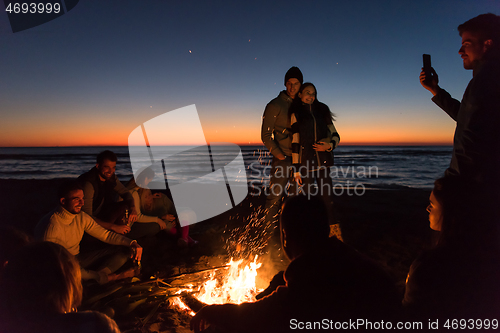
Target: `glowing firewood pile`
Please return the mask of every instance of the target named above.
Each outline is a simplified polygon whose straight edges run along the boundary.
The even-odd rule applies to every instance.
[[[146,331],[164,331],[170,327],[189,326],[190,318],[205,305],[229,303],[238,304],[255,301],[255,297],[260,291],[256,286],[257,271],[262,265],[262,257],[256,254],[263,253],[273,229],[264,224],[263,215],[261,211],[254,208],[254,212],[244,219],[243,223],[239,223],[240,227],[230,229],[224,234],[222,247],[227,256],[212,256],[199,258],[198,263],[192,266],[183,272],[165,277],[152,277],[147,281],[124,282],[119,285],[112,286],[107,290],[86,300],[82,310],[91,309],[101,311],[115,318],[122,329],[138,329],[147,328]],[[259,278],[267,281],[265,274]],[[234,215],[231,219],[239,217]]]
[[[257,262],[259,256],[256,256],[252,262],[246,262],[242,259],[236,261],[230,260],[226,267],[213,269],[203,284],[185,284],[179,287],[177,293],[184,295],[190,295],[203,304],[220,304],[229,303],[238,304],[255,301],[255,297],[258,292],[256,285],[257,270],[262,264]],[[195,313],[190,309],[196,306],[197,311],[199,306],[188,304],[188,307],[185,303],[186,297],[178,297],[173,299],[172,304],[179,307],[180,309],[189,310],[191,315]],[[176,280],[170,285],[175,286]],[[182,284],[186,281],[179,280]]]
[[[143,282],[139,281],[110,286],[102,292],[89,298],[84,302],[82,310],[92,309],[100,311],[118,319],[124,327],[132,328],[140,328],[155,322],[162,316],[173,317],[178,316],[183,318],[181,323],[170,323],[171,326],[188,324],[190,318],[206,304],[239,303],[255,301],[255,295],[259,292],[256,288],[255,281],[257,270],[262,264],[258,262],[258,256],[255,256],[254,260],[250,262],[242,259],[237,261],[230,260],[228,264],[220,266],[193,271],[164,278],[154,278]]]
[[[263,265],[259,261],[259,256],[255,253],[262,253],[274,231],[272,225],[265,221],[266,212],[259,207],[254,207],[253,212],[244,218],[244,223],[240,227],[232,229],[227,233],[224,248],[231,259],[225,266],[207,270],[194,281],[194,275],[199,275],[191,273],[177,280],[172,280],[171,285],[182,284],[178,292],[189,296],[180,297],[172,300],[171,305],[187,310],[191,315],[205,304],[222,304],[227,303],[238,304],[255,301],[255,297],[259,291],[256,286],[257,270]],[[229,219],[239,219],[238,214]],[[245,259],[233,260],[233,258],[249,258]]]

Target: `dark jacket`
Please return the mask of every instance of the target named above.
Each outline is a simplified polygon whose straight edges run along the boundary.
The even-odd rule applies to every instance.
[[[286,91],[281,91],[277,97],[268,103],[264,111],[261,132],[261,137],[262,141],[269,151],[274,155],[280,153],[287,156],[291,156],[291,137],[289,133],[290,126],[288,112],[290,106],[293,100],[287,95]]]
[[[333,166],[333,154],[330,152],[319,152],[313,149],[313,144],[320,141],[333,144],[332,149],[336,148],[340,140],[340,137],[336,130],[331,117],[330,109],[323,103],[315,101],[312,105],[304,104],[298,98],[292,105],[289,111],[291,120],[292,144],[292,161],[295,168],[302,166],[306,167],[310,170],[313,170],[320,166]]]
[[[118,198],[118,196],[122,197],[129,205],[129,207],[134,207],[134,201],[132,195],[122,183],[118,179],[115,174],[113,179],[104,181],[100,180],[99,175],[99,170],[94,166],[91,170],[81,175],[78,179],[83,187],[84,195],[84,205],[81,210],[93,217],[99,214],[102,208],[105,203],[115,202]]]
[[[432,319],[442,319],[497,318],[500,311],[500,290],[498,286],[500,276],[499,255],[488,251],[483,253],[477,251],[465,250],[456,246],[442,246],[424,252],[413,262],[408,275],[403,303],[411,318],[427,320]]]
[[[474,75],[466,89],[461,102],[452,98],[449,93],[442,89],[431,99],[457,123],[454,137],[453,153],[450,165],[446,171],[446,175],[461,175],[484,184],[492,183],[494,189],[500,185],[500,66],[499,61],[483,62],[474,72]]]

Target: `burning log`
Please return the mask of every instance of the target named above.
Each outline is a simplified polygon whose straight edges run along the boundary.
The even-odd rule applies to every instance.
[[[174,317],[188,322],[190,316],[194,316],[201,308],[208,304],[234,303],[238,304],[243,302],[256,300],[255,277],[261,264],[257,262],[257,255],[252,262],[246,262],[242,259],[237,261],[231,260],[228,264],[219,266],[206,268],[161,278],[154,278],[150,280],[121,283],[87,300],[86,305],[94,310],[109,309],[120,319],[135,318],[132,324],[135,328],[144,327],[168,314],[168,318],[174,312]]]
[[[231,266],[228,264],[216,267],[199,270],[187,273],[183,273],[175,275],[165,278],[166,279],[172,279],[195,274],[212,271],[225,268],[229,268]]]
[[[192,295],[188,294],[183,296],[182,295],[181,299],[185,305],[189,307],[192,311],[197,312],[207,304],[204,303],[200,301]]]
[[[190,273],[180,274],[175,277],[211,271],[210,277],[196,287],[190,286],[191,293],[182,295],[177,295],[178,297],[172,299],[171,305],[192,316],[204,306],[210,304],[220,304],[227,303],[240,304],[244,302],[248,302],[255,301],[255,296],[257,292],[255,285],[255,278],[257,275],[257,270],[262,264],[257,262],[257,256],[247,265],[243,265],[243,259],[236,261],[231,260],[227,265],[202,270]],[[229,270],[222,272],[222,268]]]

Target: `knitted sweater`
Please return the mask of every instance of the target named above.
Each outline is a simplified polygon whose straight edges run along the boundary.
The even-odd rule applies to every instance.
[[[60,206],[46,215],[40,220],[35,229],[35,237],[40,240],[49,241],[60,244],[64,247],[72,254],[77,255],[80,250],[80,243],[84,233],[85,232],[102,241],[108,244],[129,246],[132,240],[124,236],[105,229],[96,223],[89,215],[84,212],[73,214]]]

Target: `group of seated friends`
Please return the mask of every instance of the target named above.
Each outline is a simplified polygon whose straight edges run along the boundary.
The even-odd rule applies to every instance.
[[[301,195],[290,197],[284,202],[280,218],[281,247],[291,263],[286,270],[277,274],[267,289],[253,303],[212,305],[204,306],[191,320],[191,329],[199,333],[209,325],[224,332],[284,332],[307,326],[312,331],[324,329],[325,320],[336,322],[351,322],[356,320],[393,322],[415,320],[421,321],[425,332],[430,320],[461,319],[500,319],[500,263],[498,209],[490,196],[460,177],[447,176],[436,180],[428,208],[430,227],[440,233],[436,243],[419,255],[410,267],[404,297],[397,289],[395,283],[379,265],[336,238],[329,236],[328,210],[319,197]],[[35,231],[36,242],[31,242],[26,235],[12,229],[5,229],[0,235],[0,332],[121,332],[113,319],[94,311],[75,311],[82,301],[82,280],[93,279],[102,284],[131,275],[126,272],[115,273],[130,257],[141,261],[142,249],[140,242],[164,230],[177,235],[180,247],[196,243],[188,235],[187,227],[178,228],[179,222],[172,202],[163,194],[152,194],[146,186],[154,177],[150,170],[143,172],[125,187],[115,176],[116,156],[110,150],[98,154],[96,167],[81,176],[78,181],[64,182],[58,192],[59,206],[40,220]],[[82,252],[79,245],[85,233],[113,246]],[[118,224],[126,208],[132,226]],[[119,194],[123,200],[115,202],[110,194]],[[358,327],[357,331],[371,331],[371,327]]]
[[[123,185],[115,174],[117,159],[117,155],[108,149],[98,154],[95,167],[74,180],[65,181],[59,188],[57,193],[59,204],[55,209],[43,217],[36,226],[34,234],[37,240],[54,242],[61,245],[77,258],[80,266],[83,280],[94,280],[101,284],[114,280],[135,275],[133,267],[119,274],[115,274],[127,261],[131,256],[140,263],[142,257],[143,247],[154,244],[155,236],[163,230],[178,237],[178,246],[185,247],[198,243],[188,236],[189,226],[179,227],[178,217],[172,201],[163,193],[152,194],[147,185],[154,177],[154,171],[150,168],[144,168],[128,182],[127,186]]]

